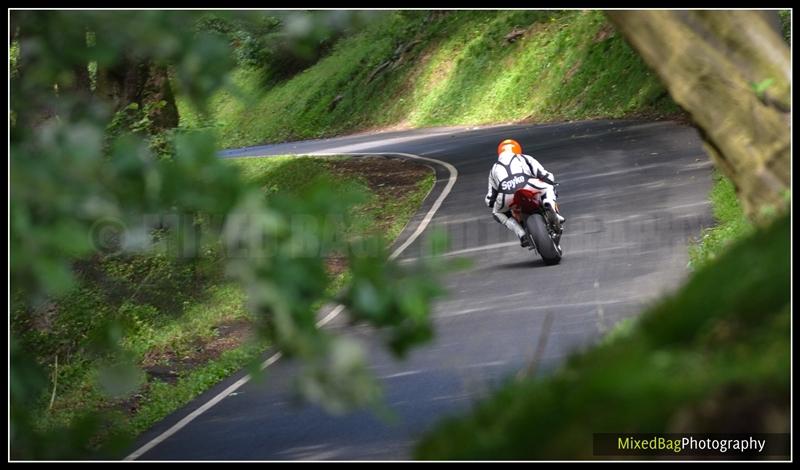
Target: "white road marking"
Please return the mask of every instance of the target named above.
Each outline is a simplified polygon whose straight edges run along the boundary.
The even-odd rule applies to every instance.
[[[386,379],[402,377],[413,375],[416,375],[422,372],[421,370],[411,370],[413,371],[408,371],[392,374],[391,374],[381,377],[382,379]]]
[[[463,218],[449,218],[446,216],[442,216],[438,222],[439,226],[453,225],[458,224],[463,224],[473,222],[485,221],[486,219],[485,214],[480,216],[475,216]]]
[[[506,364],[506,361],[492,361],[488,362],[474,364],[470,364],[462,367],[462,369],[468,369],[479,368],[492,367],[501,366]]]
[[[512,241],[480,246],[458,250],[441,254],[440,256],[455,256],[474,252],[487,250],[491,250],[513,246],[519,246],[519,241]],[[409,258],[408,260],[404,259],[403,261],[408,261],[408,262],[417,260],[419,258]]]
[[[457,169],[451,164],[435,159],[406,153],[388,152],[373,152],[369,153],[309,153],[303,155],[349,155],[356,156],[379,155],[395,155],[437,163],[445,167],[449,172],[448,182],[443,190],[416,229],[401,246],[394,250],[389,257],[390,261],[397,258],[425,229],[455,184],[458,174]],[[150,450],[177,432],[203,413],[247,383],[252,378],[249,374],[230,386],[156,437],[123,459],[126,460],[134,460]],[[319,328],[330,322],[344,310],[344,306],[340,304],[316,324]],[[282,357],[280,351],[271,356],[261,364],[260,369],[264,370]]]
[[[504,312],[533,311],[540,310],[560,309],[579,307],[591,307],[601,305],[605,305],[621,303],[640,302],[641,299],[634,298],[632,299],[626,299],[602,301],[593,301],[572,303],[556,304],[549,305],[523,306],[503,309]],[[495,308],[489,307],[482,307],[463,310],[437,316],[437,318],[447,318],[465,315],[472,313],[484,311],[495,310]]]
[[[321,327],[328,323],[336,317],[344,309],[343,305],[339,304],[321,320],[317,322],[317,327]]]

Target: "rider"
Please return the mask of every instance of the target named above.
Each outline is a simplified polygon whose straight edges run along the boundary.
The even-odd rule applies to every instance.
[[[513,200],[515,191],[528,186],[542,191],[545,210],[551,220],[559,225],[563,224],[565,220],[558,212],[554,187],[555,183],[554,175],[546,170],[537,160],[530,156],[523,154],[521,146],[516,140],[506,139],[501,142],[498,147],[498,159],[492,167],[488,180],[488,190],[485,200],[488,207],[492,208],[493,215],[496,220],[514,232],[518,236],[523,247],[528,246],[528,239],[525,231],[517,221],[511,215],[511,210],[509,206]],[[552,214],[556,216],[556,220],[552,220]]]

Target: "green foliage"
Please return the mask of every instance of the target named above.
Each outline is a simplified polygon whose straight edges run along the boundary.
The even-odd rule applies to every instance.
[[[791,20],[792,10],[780,10],[778,13],[781,21],[782,31],[787,44],[791,45]]]
[[[309,67],[329,53],[339,39],[361,28],[363,23],[378,15],[378,12],[350,11],[323,12],[319,11],[299,12],[270,11],[272,12],[250,12],[246,15],[227,12],[221,14],[217,12],[204,14],[195,25],[197,30],[217,33],[228,40],[233,50],[236,62],[240,67],[253,68],[259,70],[261,83],[265,85],[283,80]]]
[[[250,183],[258,186],[266,198],[273,198],[280,195],[287,195],[291,197],[301,197],[318,185],[330,182],[333,177],[328,170],[327,158],[313,157],[274,156],[266,158],[241,158],[228,160],[231,164],[239,168],[244,179]],[[333,190],[335,196],[363,198],[367,197],[368,188],[359,181],[349,180],[337,181]]]
[[[601,340],[601,344],[610,344],[614,342],[628,337],[636,331],[636,317],[629,317],[620,321],[616,324],[611,329]]]
[[[645,312],[633,326],[633,332],[568,359],[568,363],[551,376],[508,383],[488,399],[476,405],[468,417],[447,419],[427,435],[417,448],[417,458],[473,460],[484,459],[593,459],[592,433],[610,432],[789,433],[790,359],[790,217],[784,216],[770,227],[740,240],[718,259],[695,272],[684,288]]]
[[[267,50],[269,43],[264,36],[280,32],[280,22],[278,18],[263,12],[254,12],[254,14],[247,17],[239,17],[226,13],[206,13],[198,19],[195,26],[198,31],[204,31],[216,33],[225,38],[231,45],[238,66],[257,66],[267,59]]]
[[[159,335],[166,325],[157,323],[170,302],[181,302],[181,292],[171,299],[157,295],[158,287],[183,286],[205,273],[223,272],[245,290],[249,311],[257,318],[262,339],[307,362],[316,398],[344,405],[355,399],[371,399],[376,395],[352,390],[348,385],[368,385],[366,368],[335,333],[315,327],[318,304],[335,299],[325,288],[331,281],[324,264],[331,253],[352,253],[352,263],[370,263],[400,275],[435,275],[427,266],[414,273],[394,269],[379,241],[367,252],[353,249],[361,240],[329,236],[348,227],[348,207],[362,199],[356,194],[338,189],[331,181],[320,180],[299,198],[280,193],[266,199],[257,186],[245,182],[237,168],[217,158],[215,138],[207,132],[172,132],[157,141],[148,118],[150,109],[127,108],[114,115],[105,96],[79,86],[79,77],[94,62],[98,71],[121,65],[126,56],[169,66],[177,95],[203,113],[208,97],[225,86],[234,60],[229,45],[219,34],[190,29],[202,12],[148,11],[13,11],[10,18],[19,47],[10,84],[12,126],[10,130],[10,259],[12,325],[34,332],[28,336],[12,329],[11,458],[59,458],[83,456],[102,451],[92,439],[109,421],[96,413],[66,412],[42,421],[42,402],[48,394],[65,394],[77,402],[67,409],[82,409],[80,403],[99,403],[107,393],[120,394],[140,382],[128,364],[155,342],[175,339]],[[396,351],[420,339],[414,332],[428,329],[419,302],[428,302],[439,292],[416,288],[415,304],[389,302],[393,309],[373,317],[354,316],[385,327]],[[80,267],[103,274],[95,281],[123,287],[110,296],[75,282]],[[73,359],[57,370],[48,355],[69,355]],[[50,390],[50,377],[57,376],[63,385],[74,384],[73,390]],[[83,360],[103,365],[94,377],[78,376],[90,368]],[[333,374],[324,366],[330,357],[341,359]],[[369,269],[352,276],[353,283],[363,284]],[[217,270],[203,265],[204,259],[218,260]],[[376,295],[395,297],[381,284]],[[340,298],[348,307],[356,304],[351,295]],[[404,314],[415,318],[411,328],[403,321]],[[128,341],[133,330],[142,341]],[[94,32],[94,41],[87,42],[87,32]]]
[[[17,62],[19,55],[19,45],[18,41],[15,41],[10,44],[9,49],[9,66],[10,76],[15,76],[18,72]]]
[[[390,126],[470,125],[525,120],[545,121],[602,117],[619,117],[634,114],[667,114],[680,112],[656,77],[598,11],[452,11],[440,17],[424,11],[390,12],[362,31],[338,40],[329,54],[284,82],[265,82],[262,67],[239,67],[231,78],[239,89],[239,96],[224,90],[210,100],[210,118],[199,117],[187,102],[179,101],[182,128],[214,127],[226,147],[333,135],[360,129]],[[504,37],[517,27],[525,30],[526,34],[510,44]],[[397,52],[403,45],[411,48],[405,53]],[[280,116],[264,120],[263,116]]]
[[[77,263],[78,287],[59,299],[51,310],[32,315],[16,311],[12,318],[12,329],[40,364],[49,364],[49,388],[56,388],[52,407],[48,406],[49,394],[30,406],[37,411],[37,426],[44,430],[59,429],[80,414],[111,408],[98,422],[115,429],[112,433],[103,432],[93,437],[94,442],[112,443],[117,438],[131,438],[196,396],[207,387],[257,358],[265,344],[246,343],[178,376],[175,383],[165,383],[150,375],[142,384],[140,375],[131,368],[132,363],[147,363],[149,367],[179,367],[172,362],[178,358],[198,356],[198,345],[214,340],[214,332],[219,324],[252,320],[244,307],[244,297],[240,287],[221,278],[224,261],[219,249],[212,249],[190,259],[176,259],[163,252],[98,256]],[[323,178],[333,178],[328,169],[338,158],[272,157],[235,159],[224,162],[240,169],[243,182],[257,186],[268,200],[278,193],[301,197]],[[354,403],[376,400],[380,394],[364,369],[346,370],[361,353],[350,344],[338,342],[331,345],[335,368],[316,368],[317,378],[300,380],[299,391],[334,411],[345,411]],[[433,183],[432,176],[420,182],[418,192],[388,201],[371,194],[365,182],[355,178],[336,178],[336,192],[363,192],[367,203],[348,209],[359,228],[373,234],[379,215],[390,212],[397,226],[403,227]],[[348,283],[341,275],[328,284],[326,291],[334,295]],[[107,356],[113,345],[122,345],[125,354],[115,362]],[[115,398],[110,393],[126,383],[137,390]],[[136,403],[136,412],[131,416],[120,409],[125,402]],[[337,394],[332,398],[325,391],[336,383]],[[348,383],[357,376],[360,384]],[[353,229],[348,236],[360,234]],[[318,381],[329,384],[321,388]],[[162,357],[153,365],[153,358]]]
[[[146,103],[141,109],[137,103],[132,103],[115,113],[106,129],[106,146],[124,134],[133,134],[142,136],[148,141],[150,152],[159,157],[171,157],[175,152],[173,145],[174,132],[172,129],[166,130],[157,129],[151,117],[155,111],[166,106],[166,102],[162,100],[157,102]]]
[[[715,181],[710,194],[710,198],[717,225],[703,231],[700,241],[689,246],[690,266],[696,269],[713,261],[726,251],[730,245],[739,239],[747,236],[753,231],[754,227],[744,214],[731,181],[720,173],[715,171],[714,176]]]
[[[752,86],[754,91],[759,98],[763,99],[766,91],[774,83],[774,79],[768,78],[757,83],[753,83]]]

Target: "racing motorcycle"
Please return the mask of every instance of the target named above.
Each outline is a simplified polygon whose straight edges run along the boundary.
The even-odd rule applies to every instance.
[[[523,188],[515,191],[512,203],[510,205],[512,215],[526,231],[529,240],[528,249],[537,251],[547,265],[559,264],[562,256],[562,249],[560,245],[560,241],[563,230],[553,210],[547,210],[542,201],[542,191],[534,189]]]

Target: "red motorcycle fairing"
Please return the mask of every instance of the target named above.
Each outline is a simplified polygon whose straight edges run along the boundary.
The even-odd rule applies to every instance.
[[[527,188],[517,190],[510,205],[512,214],[517,221],[522,222],[524,215],[529,215],[539,211],[541,206],[541,191],[534,189],[528,189]]]

